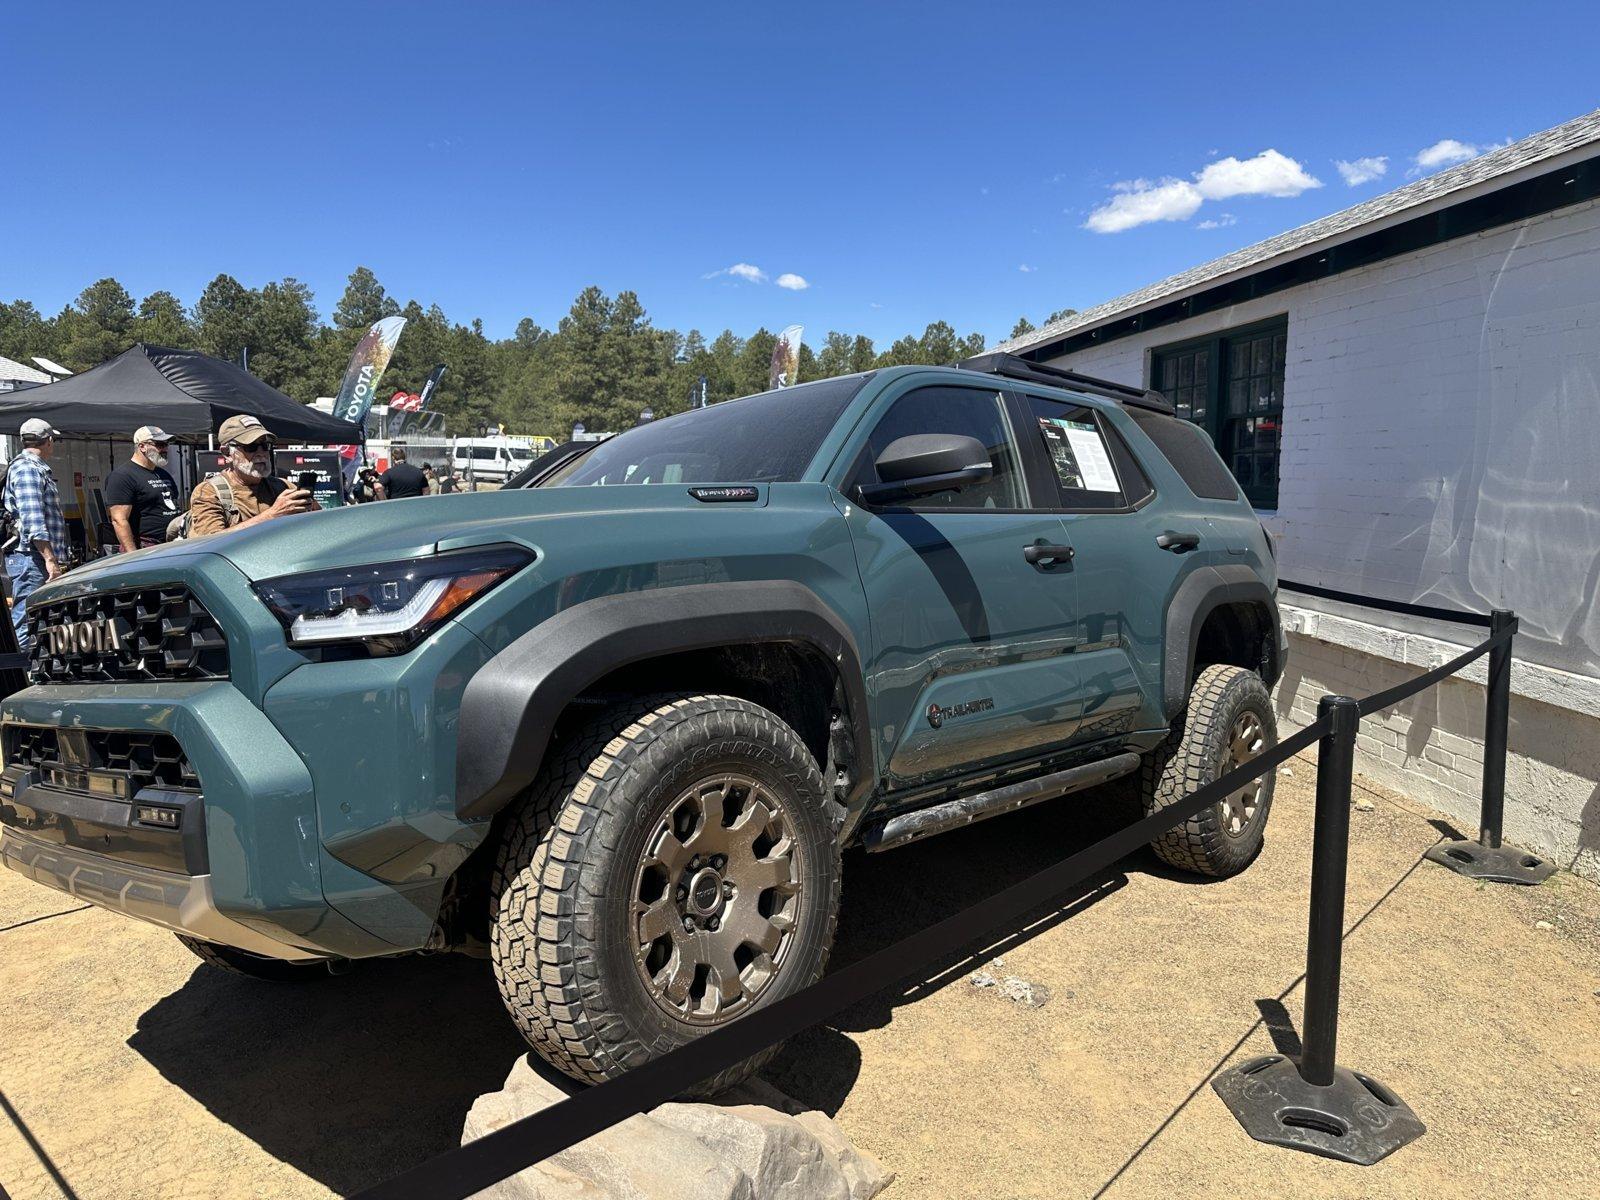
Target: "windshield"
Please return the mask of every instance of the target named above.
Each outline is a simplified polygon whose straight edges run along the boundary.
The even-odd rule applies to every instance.
[[[665,483],[759,483],[796,481],[815,455],[825,436],[870,375],[866,374],[819,381],[733,400],[656,421],[610,438],[540,485],[545,487]]]

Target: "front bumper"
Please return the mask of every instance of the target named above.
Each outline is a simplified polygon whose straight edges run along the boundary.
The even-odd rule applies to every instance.
[[[170,930],[276,959],[310,961],[324,956],[290,946],[224,914],[217,905],[211,875],[183,875],[116,861],[80,848],[37,841],[8,826],[0,836],[0,864],[39,883],[85,901]]]
[[[277,958],[358,957],[394,952],[397,948],[334,910],[324,895],[313,784],[305,764],[267,718],[227,681],[36,685],[4,699],[5,723],[57,730],[64,750],[71,734],[128,731],[174,738],[202,785],[201,795],[162,793],[162,802],[184,810],[179,832],[141,829],[130,817],[129,805],[156,799],[148,788],[124,799],[45,785],[38,771],[7,769],[0,794],[0,862],[47,885],[159,925]]]

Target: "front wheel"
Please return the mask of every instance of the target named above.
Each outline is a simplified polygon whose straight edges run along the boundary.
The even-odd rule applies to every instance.
[[[1144,760],[1141,795],[1147,815],[1161,810],[1271,749],[1278,741],[1275,718],[1267,689],[1258,674],[1243,667],[1218,664],[1203,669],[1193,686],[1188,703],[1165,742]],[[1276,772],[1267,772],[1152,842],[1152,847],[1163,862],[1182,870],[1221,879],[1236,874],[1248,867],[1262,848]]]
[[[695,696],[620,707],[589,725],[546,770],[505,828],[493,881],[493,965],[507,1009],[531,1045],[552,1065],[580,1080],[599,1083],[820,979],[834,935],[839,899],[838,806],[828,795],[814,759],[790,726],[768,710],[732,696]],[[776,1048],[722,1074],[696,1090],[712,1093],[757,1069]]]

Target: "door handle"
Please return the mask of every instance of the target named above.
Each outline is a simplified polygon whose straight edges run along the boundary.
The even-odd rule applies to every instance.
[[[1068,562],[1074,558],[1075,550],[1072,546],[1044,543],[1027,544],[1024,548],[1024,557],[1027,562],[1034,565],[1053,562]]]
[[[1159,548],[1176,553],[1180,553],[1197,548],[1200,541],[1200,534],[1191,532],[1172,532],[1168,531],[1157,536],[1156,543]]]

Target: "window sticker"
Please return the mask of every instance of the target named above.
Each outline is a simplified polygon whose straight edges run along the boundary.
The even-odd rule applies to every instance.
[[[1093,422],[1076,422],[1058,418],[1038,417],[1039,423],[1061,486],[1066,489],[1116,493],[1121,489],[1101,435]]]

